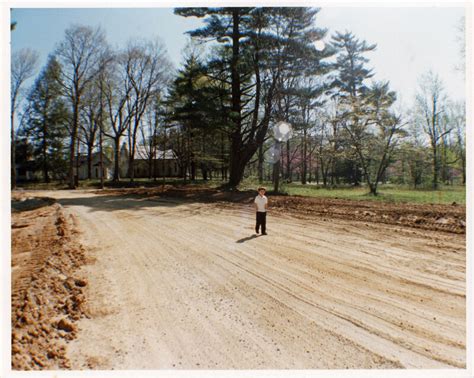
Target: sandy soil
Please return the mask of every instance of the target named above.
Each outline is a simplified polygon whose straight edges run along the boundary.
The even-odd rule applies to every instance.
[[[75,336],[64,340],[68,368],[79,369],[226,369],[445,368],[466,366],[465,331],[465,235],[456,232],[436,231],[411,227],[405,225],[351,220],[311,213],[286,211],[279,204],[268,215],[268,235],[256,237],[253,232],[254,212],[247,200],[234,203],[195,202],[176,197],[100,195],[82,190],[34,193],[55,199],[66,220],[73,216],[76,245],[83,245],[92,264],[85,264],[73,274],[88,279],[83,288],[86,315],[70,319],[77,332]]]
[[[12,352],[12,367],[19,370],[38,369],[61,369],[70,367],[66,352],[66,342],[76,337],[77,333],[76,323],[85,313],[83,306],[85,300],[83,288],[88,282],[75,274],[87,261],[84,251],[74,236],[74,225],[72,216],[66,217],[62,207],[49,198],[32,198],[18,192],[12,206]]]

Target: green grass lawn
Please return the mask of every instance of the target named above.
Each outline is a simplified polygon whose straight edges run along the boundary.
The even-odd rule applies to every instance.
[[[414,189],[407,187],[392,185],[380,185],[378,188],[378,195],[375,197],[369,194],[368,188],[363,186],[356,188],[352,187],[331,189],[318,186],[311,184],[303,185],[299,183],[284,183],[281,187],[281,192],[291,195],[295,195],[312,197],[333,198],[356,200],[369,200],[391,202],[422,203],[433,204],[451,204],[455,202],[458,204],[466,204],[466,191],[465,186],[441,186],[440,190]],[[248,189],[256,189],[259,183],[252,181],[244,181],[241,186],[241,190]],[[268,183],[263,184],[271,191],[273,187],[272,183]]]

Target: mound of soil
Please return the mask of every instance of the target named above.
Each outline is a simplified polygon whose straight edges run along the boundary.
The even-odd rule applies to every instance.
[[[84,250],[74,239],[74,232],[71,218],[67,219],[61,206],[47,199],[25,198],[20,195],[13,199],[12,208],[12,370],[28,370],[69,368],[69,362],[65,355],[66,343],[76,337],[77,329],[75,322],[85,315],[84,308],[85,299],[82,288],[88,283],[76,274],[77,269],[86,262]]]
[[[278,211],[287,211],[305,216],[317,216],[328,217],[358,221],[399,225],[430,230],[441,231],[464,234],[466,227],[466,210],[464,206],[456,205],[411,204],[403,203],[390,203],[371,201],[355,201],[339,199],[327,199],[303,197],[284,197],[276,196],[271,199],[271,206]]]

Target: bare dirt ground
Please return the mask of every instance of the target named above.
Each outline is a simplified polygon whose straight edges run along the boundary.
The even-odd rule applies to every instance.
[[[77,270],[87,262],[83,248],[75,241],[72,216],[66,218],[62,207],[50,198],[34,198],[16,193],[12,209],[12,366],[16,369],[69,368],[70,364],[66,354],[66,341],[75,338],[78,328],[73,324],[84,315],[83,304],[85,300],[82,288],[87,285],[87,281],[76,276]]]
[[[465,269],[465,209],[461,206],[410,206],[341,202],[338,208],[336,200],[323,201],[274,197],[268,217],[268,236],[257,236],[253,234],[254,216],[250,194],[168,192],[166,196],[147,190],[130,192],[117,190],[98,194],[91,191],[23,192],[22,197],[50,197],[56,201],[31,210],[13,212],[13,296],[14,345],[29,328],[20,319],[35,310],[33,304],[22,309],[32,274],[49,262],[64,270],[59,273],[45,269],[39,283],[55,277],[66,291],[53,295],[45,283],[43,292],[30,292],[30,297],[50,293],[52,311],[36,318],[48,319],[49,331],[56,335],[49,347],[60,352],[37,356],[49,346],[37,341],[41,336],[30,336],[12,356],[15,369],[60,367],[78,369],[234,369],[445,368],[466,366]],[[28,230],[29,239],[53,241],[44,257],[36,257],[36,248],[23,246],[20,241]],[[62,219],[47,239],[38,237],[45,229],[37,212],[51,212],[53,219]],[[35,308],[41,312],[45,304],[37,303]],[[34,350],[41,365],[30,356]],[[25,258],[19,256],[27,250],[31,253]],[[58,324],[63,317],[67,324]],[[61,299],[64,305],[54,305]]]

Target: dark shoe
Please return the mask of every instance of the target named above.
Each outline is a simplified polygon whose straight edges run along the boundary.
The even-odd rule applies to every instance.
[[[265,232],[263,232],[262,235],[267,235],[267,233]]]

